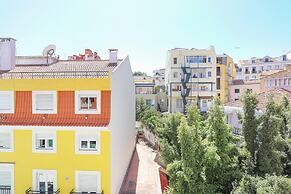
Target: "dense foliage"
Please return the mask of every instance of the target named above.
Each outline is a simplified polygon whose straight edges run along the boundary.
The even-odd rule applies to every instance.
[[[201,194],[224,193],[245,194],[249,193],[253,194],[270,193],[291,193],[291,185],[290,177],[291,161],[291,142],[290,138],[291,124],[291,108],[289,103],[290,99],[285,98],[279,103],[275,103],[270,96],[268,100],[267,105],[263,111],[258,111],[257,106],[258,102],[254,94],[248,91],[243,97],[243,112],[241,120],[242,126],[242,137],[238,137],[232,134],[230,126],[226,124],[223,109],[218,99],[215,99],[213,106],[209,111],[206,118],[201,116],[199,109],[194,105],[190,105],[187,109],[187,115],[183,115],[179,113],[171,114],[165,117],[161,117],[159,113],[147,106],[142,99],[137,99],[137,120],[141,121],[149,128],[155,131],[159,138],[160,150],[161,158],[166,167],[167,172],[169,176],[169,188],[166,193],[169,194]]]

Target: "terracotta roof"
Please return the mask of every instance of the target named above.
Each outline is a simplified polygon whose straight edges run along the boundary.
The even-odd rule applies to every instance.
[[[109,60],[84,61],[74,61],[66,60],[64,61],[59,61],[50,65],[33,65],[17,66],[10,71],[1,75],[0,79],[17,79],[22,78],[20,79],[27,78],[48,78],[62,76],[59,78],[66,77],[75,77],[73,76],[81,77],[90,75],[92,77],[101,77],[108,76],[108,72],[113,71],[116,67],[122,60],[118,60],[117,65],[109,65]]]
[[[273,89],[266,92],[262,92],[257,94],[258,106],[258,107],[260,110],[264,110],[266,106],[266,104],[268,100],[268,96],[271,95],[274,97],[272,98],[276,100],[276,102],[280,102],[285,95],[288,99],[291,99],[291,91],[287,89],[281,88],[276,88],[278,89]],[[237,100],[239,101],[227,102],[225,106],[239,107],[243,107],[243,102],[242,104],[241,100]]]
[[[111,101],[111,91],[101,91],[101,114],[75,114],[75,98],[74,91],[58,91],[58,95],[57,114],[32,114],[32,92],[26,91],[16,91],[15,96],[15,105],[16,109],[14,114],[0,114],[0,125],[40,126],[89,126],[93,127],[102,126],[108,126],[110,121]]]

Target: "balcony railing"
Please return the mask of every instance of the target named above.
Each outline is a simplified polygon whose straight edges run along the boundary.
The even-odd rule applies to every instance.
[[[73,189],[72,189],[70,193],[71,194],[104,194],[103,190],[102,192],[86,192],[78,191],[78,192]]]
[[[0,194],[11,194],[11,186],[6,186],[0,185]]]
[[[57,72],[9,72],[1,74],[0,75],[0,79],[48,79],[67,78],[101,78],[110,76],[108,71],[59,71]]]
[[[59,189],[55,191],[43,191],[33,190],[30,188],[26,190],[25,193],[26,194],[59,194],[60,193],[60,189]]]

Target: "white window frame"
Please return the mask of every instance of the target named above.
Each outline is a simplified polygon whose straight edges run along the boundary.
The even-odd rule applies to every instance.
[[[57,146],[57,142],[56,131],[46,130],[42,131],[33,131],[32,134],[32,152],[35,153],[56,153]],[[43,135],[48,135],[52,137],[53,141],[53,145],[52,149],[46,148],[37,148],[37,136],[42,134]],[[46,141],[52,138],[44,138]],[[41,139],[43,139],[42,137]]]
[[[0,91],[0,95],[9,95],[10,100],[9,104],[10,104],[11,109],[8,110],[4,109],[0,109],[0,113],[13,114],[14,112],[14,91]]]
[[[0,152],[13,152],[14,150],[14,132],[13,128],[9,127],[2,127],[4,126],[0,127],[0,135],[1,137],[1,133],[9,133],[10,135],[10,141],[11,147],[9,148],[0,148]]]
[[[99,91],[75,91],[75,114],[101,114],[101,92]],[[82,97],[96,97],[96,110],[81,110],[80,107],[80,98]]]
[[[100,131],[87,131],[77,132],[76,130],[75,135],[75,153],[78,154],[90,154],[99,155],[100,153],[101,144]],[[96,141],[96,149],[88,148],[81,148],[81,142],[83,141],[87,141],[90,145],[90,141]],[[90,138],[87,138],[88,137]]]
[[[57,92],[55,91],[32,91],[32,113],[35,114],[57,114]],[[53,96],[53,109],[51,110],[37,110],[36,107],[36,95],[38,95],[39,94],[52,94]]]
[[[38,178],[35,176],[39,173],[47,174],[48,173],[54,174],[54,183],[55,181],[54,187],[54,191],[56,191],[58,187],[57,184],[57,170],[53,170],[37,169],[33,169],[32,172],[32,186],[33,190],[36,190],[38,186],[37,185]]]
[[[9,171],[11,174],[11,194],[14,194],[14,164],[2,163],[0,163],[0,171]]]
[[[100,194],[102,190],[101,185],[101,172],[99,171],[75,171],[75,181],[76,191],[79,191],[80,187],[79,182],[79,176],[77,175],[81,174],[88,175],[93,175],[93,174],[98,176],[98,183],[97,183],[99,186],[99,191],[97,191],[97,193],[100,192]]]

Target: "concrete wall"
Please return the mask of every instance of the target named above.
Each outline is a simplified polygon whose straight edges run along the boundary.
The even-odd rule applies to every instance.
[[[5,71],[13,69],[15,66],[15,40],[13,39],[0,39],[0,71]]]
[[[127,170],[132,154],[135,147],[136,132],[135,127],[135,89],[130,62],[127,56],[112,73],[111,80],[111,121],[109,127],[111,131],[111,194],[118,194]]]

